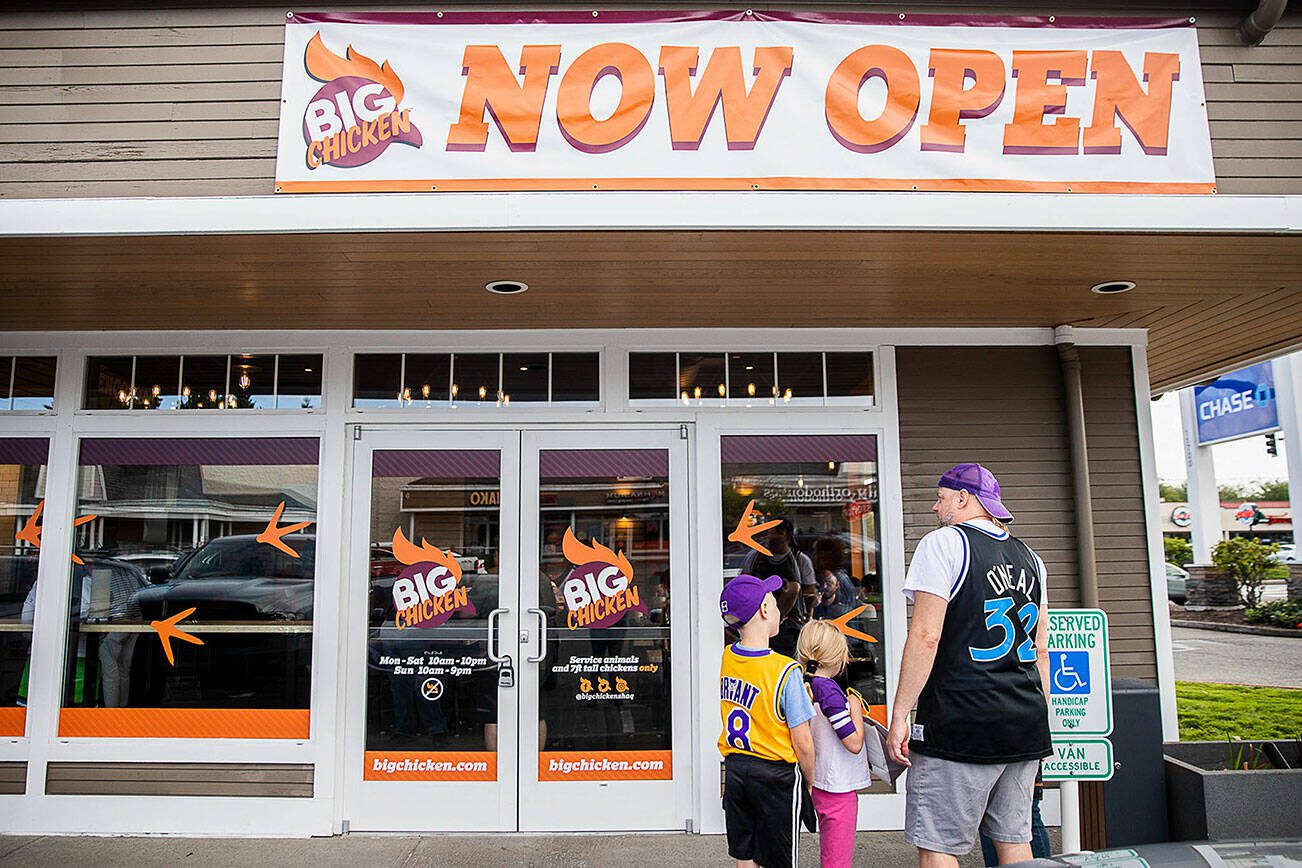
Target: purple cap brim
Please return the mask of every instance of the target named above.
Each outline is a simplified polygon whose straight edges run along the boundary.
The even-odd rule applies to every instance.
[[[974,495],[991,516],[1002,521],[1009,522],[1013,521],[1013,514],[1003,505],[1001,501],[988,495]]]

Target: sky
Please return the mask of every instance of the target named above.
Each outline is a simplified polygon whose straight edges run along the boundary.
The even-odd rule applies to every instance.
[[[1240,440],[1211,446],[1217,483],[1244,483],[1267,479],[1287,479],[1285,450],[1289,445],[1278,435],[1279,457],[1272,457],[1267,454],[1264,434]],[[1151,404],[1157,468],[1159,480],[1178,483],[1185,481],[1187,475],[1185,465],[1178,393],[1170,391]]]

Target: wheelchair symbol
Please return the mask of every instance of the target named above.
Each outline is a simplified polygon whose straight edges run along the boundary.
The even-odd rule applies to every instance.
[[[1076,695],[1089,693],[1089,652],[1062,652],[1050,656],[1052,692],[1056,694]]]

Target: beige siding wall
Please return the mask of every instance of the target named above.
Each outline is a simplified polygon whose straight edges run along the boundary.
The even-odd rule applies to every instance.
[[[911,557],[918,540],[935,526],[930,509],[939,475],[955,462],[974,461],[988,466],[999,478],[1006,502],[1017,518],[1013,532],[1036,550],[1047,564],[1050,607],[1077,607],[1080,598],[1071,469],[1063,390],[1056,350],[1052,347],[984,348],[900,347],[897,352],[902,473],[907,554]],[[1132,373],[1128,348],[1085,348],[1082,357],[1101,604],[1110,617],[1113,675],[1157,680]],[[976,376],[956,376],[956,372],[982,372]]]
[[[27,768],[26,762],[0,762],[0,795],[20,795],[25,792]]]
[[[1134,677],[1156,682],[1156,656],[1141,469],[1132,362],[1129,348],[1099,347],[1080,349],[1100,601],[1108,616],[1114,677]]]
[[[169,195],[260,195],[272,193],[281,74],[284,8],[257,8],[0,14],[0,198]],[[1219,189],[1226,193],[1302,193],[1302,14],[1289,14],[1262,47],[1247,48],[1236,40],[1234,14],[1201,15],[1199,29]],[[1115,4],[1116,14],[1172,15],[1153,6]],[[1023,15],[1062,13],[1062,9],[1009,6]],[[1000,7],[956,3],[953,9],[995,13]]]
[[[298,764],[98,763],[68,763],[49,763],[46,776],[46,793],[52,795],[230,796],[311,798],[313,792],[313,766]]]

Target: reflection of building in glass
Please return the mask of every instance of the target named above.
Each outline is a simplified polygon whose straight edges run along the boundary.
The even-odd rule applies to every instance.
[[[726,540],[753,500],[756,523],[785,517],[791,521],[796,562],[788,569],[790,579],[812,567],[814,587],[802,586],[802,604],[791,606],[773,646],[780,650],[793,647],[800,624],[809,617],[834,618],[859,609],[846,626],[878,641],[872,642],[850,635],[850,680],[872,706],[885,703],[883,595],[880,569],[881,531],[875,438],[869,436],[724,436],[722,446],[722,492],[724,547],[723,568],[725,581],[746,569],[782,572],[784,562],[763,557],[743,543]],[[787,545],[771,536],[782,533],[781,527],[757,536],[756,543],[768,546],[778,558]]]
[[[279,465],[270,473],[265,465],[90,465],[81,467],[79,482],[80,510],[99,517],[80,528],[79,548],[110,553],[116,557],[153,551],[175,552],[199,546],[210,539],[233,534],[260,532],[279,503],[286,502],[281,523],[315,520],[317,467],[313,465]]]

